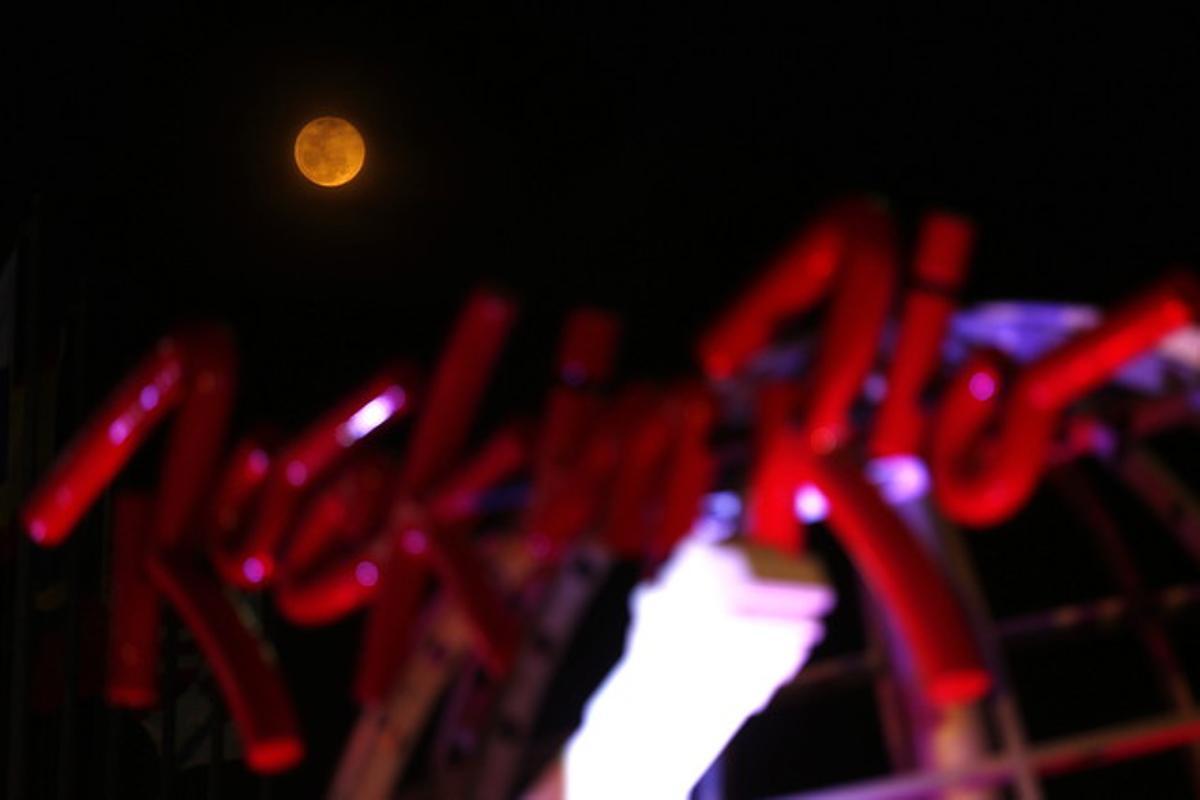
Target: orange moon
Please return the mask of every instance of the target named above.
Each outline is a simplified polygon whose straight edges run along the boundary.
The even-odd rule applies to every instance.
[[[363,166],[365,157],[365,143],[359,131],[347,120],[337,117],[326,116],[311,120],[300,131],[294,144],[294,157],[299,170],[310,181],[323,187],[334,187],[344,185],[355,178]]]

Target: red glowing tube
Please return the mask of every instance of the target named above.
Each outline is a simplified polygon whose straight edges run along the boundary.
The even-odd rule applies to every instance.
[[[367,605],[376,595],[382,564],[387,555],[388,543],[386,539],[361,546],[330,564],[299,574],[287,573],[275,586],[273,595],[277,607],[285,618],[296,625],[311,626],[329,624]]]
[[[841,260],[831,308],[822,330],[821,346],[804,394],[800,430],[814,456],[830,453],[843,444],[849,433],[848,413],[869,370],[887,314],[896,273],[894,231],[886,214],[870,203],[844,206],[839,218],[848,235]],[[785,425],[791,415],[788,406],[792,391],[785,387],[775,387],[763,396],[765,426],[759,437],[760,456],[750,491],[750,534],[762,543],[790,550],[804,545],[802,529],[794,516],[794,494],[797,486],[791,479],[787,455],[780,452],[775,431]]]
[[[1167,335],[1195,320],[1200,314],[1200,280],[1188,273],[1180,271],[1162,280],[1107,316],[1099,326],[1047,355],[1026,370],[1030,377],[1021,379],[1027,386],[1031,402],[1041,407],[1061,408],[1099,387],[1122,366],[1153,347]]]
[[[886,214],[869,204],[857,204],[843,209],[837,219],[845,237],[832,261],[832,269],[840,266],[832,307],[823,329],[822,342],[804,397],[798,426],[790,426],[790,393],[785,387],[764,394],[766,430],[760,436],[760,454],[750,494],[751,535],[769,545],[790,551],[797,547],[799,529],[795,519],[794,493],[801,484],[813,483],[829,501],[830,525],[868,584],[896,618],[897,627],[910,647],[922,684],[933,703],[948,705],[977,698],[987,690],[989,681],[959,607],[944,580],[906,528],[853,466],[838,466],[845,457],[840,451],[849,432],[848,411],[871,364],[889,305],[896,271],[894,233]],[[702,357],[715,351],[702,346]],[[728,345],[722,353],[736,352]]]
[[[492,675],[498,677],[507,674],[515,656],[520,637],[520,627],[514,614],[509,610],[480,559],[466,539],[452,535],[443,535],[429,538],[431,562],[439,577],[449,591],[466,618],[474,649],[481,662]]]
[[[389,540],[389,556],[381,566],[377,593],[364,624],[353,694],[359,703],[371,706],[385,697],[409,650],[411,631],[420,611],[428,583],[426,564],[413,558],[406,550],[403,540],[406,536],[413,540],[412,531],[398,530]]]
[[[525,529],[529,533],[527,542],[534,556],[542,560],[553,561],[591,522],[600,508],[604,487],[616,469],[618,462],[616,449],[611,442],[600,441],[588,447],[578,464],[566,475],[557,491],[538,506],[531,509]]]
[[[778,324],[788,317],[801,312],[817,301],[826,290],[833,277],[843,253],[846,231],[840,218],[840,209],[823,216],[804,230],[796,241],[784,251],[702,338],[698,348],[698,358],[706,374],[713,379],[727,378],[737,372],[752,355],[768,343]]]
[[[566,470],[543,502],[531,506],[523,527],[528,533],[528,543],[536,558],[552,560],[594,520],[609,484],[620,464],[623,446],[631,428],[646,411],[651,399],[643,389],[635,387],[624,393],[594,429],[578,459]]]
[[[805,548],[804,529],[797,521],[794,508],[797,479],[787,433],[779,432],[759,450],[747,495],[747,533],[757,543],[786,552],[803,552]]]
[[[620,469],[616,471],[609,500],[608,517],[602,531],[602,538],[613,553],[621,557],[630,558],[642,555],[648,544],[650,525],[647,506],[654,495],[658,494],[671,441],[670,425],[661,408],[653,410],[643,418],[632,433],[623,449]]]
[[[913,657],[919,681],[927,697],[939,707],[975,701],[987,692],[991,682],[961,609],[946,580],[905,525],[861,475],[856,465],[841,456],[813,457],[803,436],[794,433],[787,435],[785,444],[791,455],[796,482],[812,482],[828,498],[830,527],[866,582],[893,619]]]
[[[306,430],[281,457],[277,473],[289,486],[300,487],[309,485],[328,469],[342,460],[347,450],[372,434],[409,413],[412,405],[414,382],[412,370],[393,365],[381,371]]]
[[[146,563],[150,579],[171,604],[195,637],[213,671],[242,740],[247,765],[255,772],[266,774],[284,771],[296,765],[303,757],[304,747],[292,703],[272,658],[265,653],[265,645],[247,629],[219,585],[203,571],[180,560],[152,555]]]
[[[795,483],[786,449],[781,447],[781,435],[789,429],[790,420],[802,394],[797,383],[771,382],[760,388],[757,400],[757,421],[754,446],[755,460],[746,492],[747,512],[745,522],[748,535],[761,544],[788,552],[795,550],[804,551],[806,542],[804,527],[797,522],[794,507]]]
[[[329,551],[336,548],[343,538],[349,507],[343,491],[345,483],[353,482],[352,475],[342,475],[333,483],[323,488],[315,497],[305,503],[287,540],[279,560],[279,580],[285,583],[292,577],[314,568]]]
[[[429,513],[434,522],[441,525],[462,521],[478,514],[481,495],[528,464],[530,452],[530,433],[517,425],[496,432],[483,446],[475,456],[440,485],[429,504]]]
[[[459,453],[469,431],[472,418],[516,314],[515,305],[497,294],[478,292],[471,298],[458,320],[439,361],[424,410],[414,430],[399,484],[405,497],[420,496],[430,491]],[[405,630],[416,615],[427,579],[425,558],[428,554],[428,519],[408,523],[393,518],[388,526],[392,548],[379,593],[368,617],[355,693],[361,702],[373,702],[384,694],[407,649],[406,640],[396,632]],[[401,499],[401,516],[409,501]]]
[[[472,297],[461,314],[439,360],[437,368],[428,390],[427,402],[412,434],[402,475],[402,485],[409,494],[421,494],[430,488],[457,456],[469,432],[471,422],[516,314],[513,302],[495,294],[479,292]]]
[[[382,371],[314,424],[277,459],[267,480],[254,522],[241,543],[215,560],[223,564],[222,575],[237,587],[250,588],[268,584],[274,578],[276,555],[286,535],[303,492],[342,460],[350,449],[367,436],[404,415],[412,404],[413,381],[408,371],[392,366]]]
[[[376,532],[387,503],[390,480],[395,471],[387,459],[378,454],[370,453],[348,466],[304,504],[293,529],[289,534],[278,565],[282,578],[309,573],[318,566],[323,557],[361,545],[364,539]]]
[[[660,522],[649,543],[648,556],[651,565],[662,563],[691,528],[697,516],[701,499],[710,486],[714,476],[715,460],[709,448],[707,439],[715,417],[715,408],[712,399],[701,386],[681,388],[671,399],[678,415],[676,443],[671,454],[663,492],[663,509]]]
[[[588,452],[589,430],[595,426],[595,420],[602,415],[605,405],[603,399],[595,394],[557,385],[551,391],[545,416],[538,438],[531,479],[532,490],[529,505],[524,516],[523,529],[534,532],[530,540],[536,551],[544,550],[549,542],[558,538],[553,534],[544,536],[538,532],[545,520],[560,514],[554,507],[561,503],[561,495],[573,481],[578,481],[578,464],[594,454]]]
[[[564,384],[574,387],[604,383],[611,379],[620,332],[620,322],[614,315],[595,309],[580,309],[573,312],[566,321],[558,357],[559,378]]]
[[[152,531],[157,546],[163,549],[179,548],[185,536],[196,536],[200,531],[193,523],[199,503],[209,490],[226,435],[234,401],[236,360],[234,341],[226,331],[214,326],[204,326],[181,332],[179,339],[185,358],[185,390],[166,445]]]
[[[209,539],[208,544],[211,549],[226,546],[244,522],[250,504],[261,488],[270,468],[271,456],[261,437],[246,437],[236,445],[220,471],[207,508]]]
[[[568,318],[560,344],[557,367],[561,384],[555,386],[549,394],[533,465],[533,493],[530,515],[536,515],[546,500],[557,491],[572,463],[577,459],[594,422],[603,413],[603,400],[592,392],[580,391],[582,387],[605,383],[611,375],[620,331],[618,318],[594,310],[582,309],[574,312]],[[564,382],[579,379],[573,386]]]
[[[580,458],[590,429],[595,426],[595,420],[602,415],[605,405],[604,400],[598,395],[556,385],[550,392],[544,419],[539,432],[533,466],[530,515],[536,515],[548,499],[558,491],[569,472],[572,464]]]
[[[26,503],[22,516],[24,528],[33,541],[44,546],[56,546],[65,539],[105,486],[109,484],[148,435],[182,396],[184,389],[184,355],[176,338],[166,338],[155,347],[109,397],[102,409],[76,437]]]
[[[109,704],[118,707],[142,709],[152,707],[157,701],[158,634],[161,612],[158,594],[145,572],[144,562],[154,507],[149,497],[141,493],[123,492],[116,496],[113,507],[113,537],[111,593],[105,697]]]
[[[914,260],[914,283],[906,292],[897,341],[888,372],[886,396],[878,410],[875,424],[869,443],[869,450],[874,457],[912,454],[918,452],[924,439],[926,416],[921,407],[922,392],[941,361],[941,344],[950,318],[956,306],[954,297],[961,285],[967,269],[975,230],[968,220],[948,213],[934,213],[926,216],[919,231]]]
[[[933,425],[931,459],[935,495],[945,514],[960,522],[975,526],[993,525],[1015,512],[1032,493],[1049,455],[1051,441],[1065,407],[1101,386],[1124,364],[1153,346],[1166,335],[1195,318],[1200,310],[1200,287],[1195,278],[1181,272],[1150,288],[1105,319],[1103,323],[1027,367],[1013,385],[1003,411],[998,411],[1002,361],[995,354],[981,353],[971,357],[946,390]],[[998,431],[994,437],[983,433],[997,413],[1002,414]]]
[[[821,345],[807,381],[803,424],[815,453],[829,452],[844,442],[849,430],[848,413],[872,364],[891,301],[897,273],[896,252],[893,227],[886,213],[874,204],[864,202],[846,206],[841,216],[847,236],[841,267],[836,277],[831,302],[821,332]]]

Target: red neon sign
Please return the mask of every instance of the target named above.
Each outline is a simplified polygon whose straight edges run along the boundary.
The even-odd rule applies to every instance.
[[[472,536],[489,490],[522,471],[530,475],[528,502],[520,521],[524,563],[516,572],[530,583],[556,563],[569,544],[593,529],[610,553],[660,563],[687,530],[717,470],[707,437],[720,416],[716,395],[699,381],[671,387],[632,386],[607,399],[595,390],[612,376],[619,325],[596,310],[578,312],[567,321],[553,387],[540,422],[504,426],[472,454],[462,451],[517,310],[511,299],[483,291],[469,299],[424,390],[410,368],[385,367],[284,447],[261,433],[241,440],[220,462],[233,401],[235,353],[230,337],[215,325],[181,329],[153,349],[90,420],[28,500],[21,516],[28,535],[43,547],[60,544],[156,427],[173,417],[156,495],[120,492],[115,506],[113,622],[106,693],[113,704],[143,707],[154,703],[160,597],[167,600],[194,633],[213,669],[243,739],[250,768],[264,772],[287,769],[304,754],[294,711],[265,644],[242,622],[219,582],[248,590],[269,589],[284,616],[297,625],[321,624],[369,607],[354,694],[365,704],[382,699],[408,653],[403,631],[414,622],[431,579],[464,613],[473,650],[499,676],[510,670],[522,627],[482,560]],[[864,478],[858,449],[874,457],[928,454],[937,505],[952,519],[974,525],[990,525],[1015,512],[1036,487],[1067,408],[1106,382],[1121,366],[1200,314],[1200,283],[1189,273],[1177,272],[1120,307],[1095,328],[1019,371],[992,352],[974,354],[949,384],[932,414],[922,401],[941,360],[940,348],[969,259],[974,229],[954,215],[930,214],[921,225],[887,375],[887,391],[872,426],[855,420],[854,407],[883,337],[903,265],[891,219],[878,203],[857,201],[838,205],[817,219],[706,333],[698,345],[698,362],[713,383],[737,378],[783,322],[828,297],[829,305],[813,365],[805,378],[761,387],[745,525],[750,536],[781,550],[803,550],[805,539],[794,509],[797,487],[810,484],[825,495],[832,531],[895,620],[930,700],[943,705],[970,701],[985,693],[990,681],[957,601],[940,571],[876,488]],[[366,447],[375,431],[412,416],[407,453],[398,461]]]

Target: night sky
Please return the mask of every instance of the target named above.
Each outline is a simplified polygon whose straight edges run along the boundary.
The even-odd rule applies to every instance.
[[[429,353],[467,288],[483,279],[516,290],[525,300],[534,349],[567,306],[586,300],[628,313],[631,370],[684,371],[695,332],[820,205],[847,192],[872,191],[889,198],[904,224],[935,204],[972,214],[983,230],[968,297],[1029,296],[1111,302],[1173,259],[1194,260],[1200,250],[1196,98],[1200,95],[1195,18],[1138,20],[1044,13],[954,21],[946,10],[928,15],[855,9],[829,15],[798,3],[791,17],[726,10],[511,8],[376,9],[332,3],[319,9],[213,13],[150,6],[142,11],[35,12],[6,31],[4,146],[5,232],[36,193],[60,295],[85,292],[107,348],[140,347],[180,314],[218,316],[235,324],[253,376],[274,370],[296,382],[297,393],[360,373],[392,352]],[[359,180],[336,192],[305,183],[290,159],[292,139],[304,121],[326,112],[346,116],[362,129],[369,160]]]
[[[87,321],[72,356],[85,364],[76,404],[83,408],[177,319],[215,316],[234,327],[243,353],[240,422],[268,419],[299,425],[393,354],[429,360],[469,288],[483,281],[513,291],[525,307],[495,403],[528,408],[547,384],[553,335],[565,310],[584,302],[617,309],[627,317],[625,376],[671,376],[688,372],[695,334],[768,257],[827,202],[856,191],[888,197],[907,236],[924,210],[944,206],[974,217],[982,230],[966,300],[1020,297],[1113,303],[1176,261],[1200,263],[1200,12],[1156,20],[1054,10],[954,20],[954,3],[929,14],[793,4],[789,12],[700,7],[579,9],[567,4],[408,7],[400,3],[220,11],[155,3],[138,10],[33,8],[0,16],[0,209],[0,249],[4,254],[36,207],[46,318]],[[305,121],[326,113],[351,119],[366,139],[367,163],[357,180],[335,191],[309,185],[292,163],[292,140]]]

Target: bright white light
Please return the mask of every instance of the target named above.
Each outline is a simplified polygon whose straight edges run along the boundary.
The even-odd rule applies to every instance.
[[[368,402],[336,430],[336,439],[341,446],[348,447],[377,428],[391,417],[397,409],[404,405],[406,398],[404,390],[397,386],[391,386],[382,394]]]
[[[900,505],[925,495],[930,488],[930,478],[927,467],[921,459],[910,455],[899,455],[874,459],[867,464],[866,475],[869,481],[878,488],[884,499],[892,505]],[[820,489],[811,484],[803,484],[797,490],[794,497],[794,511],[797,518],[805,523],[822,522],[829,514],[829,502]]]
[[[816,487],[810,484],[804,484],[797,489],[794,499],[794,508],[796,516],[805,523],[812,523],[822,520],[827,516],[829,509],[828,501],[821,491]]]
[[[1159,353],[1165,358],[1193,371],[1200,370],[1200,327],[1192,326],[1175,332],[1162,340],[1158,348]]]
[[[763,708],[777,688],[801,667],[824,632],[818,618],[833,605],[833,593],[826,585],[759,581],[753,574],[740,547],[699,542],[691,536],[678,547],[656,580],[638,587],[631,598],[632,620],[623,657],[588,703],[581,728],[568,743],[565,758],[567,799],[572,800],[623,798],[683,799],[748,716]],[[746,603],[761,583],[772,583],[770,612],[763,614],[764,604]]]
[[[907,455],[898,455],[874,459],[867,463],[866,473],[869,480],[878,487],[885,500],[894,505],[899,505],[923,496],[928,491],[930,484],[930,477],[924,462],[915,456]]]

